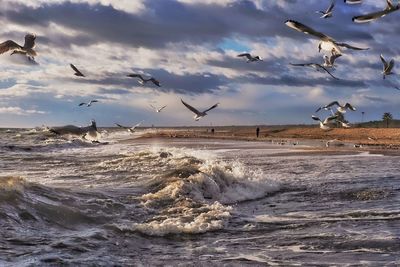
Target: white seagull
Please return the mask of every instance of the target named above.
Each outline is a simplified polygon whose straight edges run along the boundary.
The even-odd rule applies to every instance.
[[[195,114],[194,119],[196,121],[197,121],[201,118],[207,115],[207,112],[215,108],[220,104],[218,103],[217,103],[211,107],[201,112],[202,111],[199,111],[190,105],[186,103],[181,99],[181,102],[191,111]]]
[[[167,105],[160,107],[162,108],[157,108],[150,104],[150,107],[154,109],[157,113],[160,113],[166,106],[167,108]]]
[[[335,66],[334,64],[336,59],[342,55],[340,54],[331,54],[331,56],[324,55],[323,57],[324,61],[323,66],[326,68],[334,68]]]
[[[300,32],[302,32],[306,34],[311,35],[320,39],[320,42],[318,47],[319,51],[324,50],[331,52],[331,53],[336,55],[338,54],[342,54],[342,51],[340,47],[344,47],[349,49],[358,50],[366,50],[370,48],[361,48],[349,45],[349,44],[344,43],[340,43],[334,40],[333,38],[314,30],[311,28],[301,23],[294,20],[287,20],[285,23],[288,27],[292,28]]]
[[[383,55],[380,55],[380,58],[383,64],[383,69],[382,73],[383,75],[383,79],[385,79],[387,75],[395,74],[392,71],[393,68],[395,63],[394,60],[395,59],[391,59],[389,63],[384,59]]]
[[[131,127],[129,127],[123,126],[117,123],[114,124],[121,128],[126,129],[129,131],[127,132],[134,133],[135,131],[135,129],[141,125],[143,121],[140,122],[135,125]]]
[[[87,103],[83,102],[78,105],[80,106],[87,105],[85,106],[89,107],[93,104],[92,103],[100,102],[97,100],[92,100]]]
[[[333,0],[330,5],[327,9],[326,11],[316,11],[316,13],[319,13],[323,15],[319,18],[328,18],[332,17],[333,13],[333,9],[335,5],[335,1]]]
[[[242,53],[244,54],[239,54],[238,57],[246,57],[247,59],[247,63],[251,62],[262,61],[264,60],[261,57],[257,56],[253,56],[249,53]]]
[[[140,74],[130,74],[126,76],[134,78],[139,78],[138,82],[142,85],[144,85],[148,82],[150,81],[155,85],[159,87],[161,87],[161,85],[159,81],[152,77],[148,78],[150,79],[146,79]]]
[[[29,59],[34,61],[34,57],[38,55],[37,54],[36,51],[34,51],[36,35],[32,34],[26,34],[25,37],[25,42],[23,46],[22,46],[11,40],[8,40],[0,44],[0,54],[2,54],[6,52],[11,50],[13,51],[10,55],[17,53],[26,55]]]
[[[372,21],[385,16],[390,13],[391,13],[400,9],[400,4],[395,5],[391,0],[386,0],[387,4],[386,8],[385,9],[380,11],[374,12],[368,14],[357,16],[356,16],[352,18],[353,22],[360,23],[364,23]]]
[[[327,105],[320,107],[316,110],[316,112],[320,111],[322,109],[328,110],[333,106],[337,105],[337,111],[339,111],[341,113],[346,113],[347,108],[348,109],[353,111],[357,110],[349,103],[344,104],[346,105],[340,105],[338,101],[333,101]]]
[[[336,119],[339,116],[330,116],[324,119],[324,121],[320,121],[322,120],[320,118],[313,115],[311,116],[313,120],[319,121],[320,127],[321,129],[327,131],[325,130],[330,130],[331,128],[330,129],[329,125],[331,121]]]
[[[336,77],[329,72],[325,67],[320,64],[316,63],[301,63],[297,64],[289,63],[290,65],[295,66],[302,66],[309,67],[313,68],[319,72],[325,72],[329,74],[329,75],[335,79],[339,80],[340,79]]]

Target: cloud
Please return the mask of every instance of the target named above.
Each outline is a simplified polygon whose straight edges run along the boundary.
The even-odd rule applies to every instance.
[[[47,114],[47,112],[39,110],[31,109],[23,109],[20,107],[0,107],[0,114],[19,115],[26,115],[24,116],[35,114]]]

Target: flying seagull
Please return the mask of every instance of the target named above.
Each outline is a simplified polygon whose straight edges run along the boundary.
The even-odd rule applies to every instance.
[[[333,0],[330,5],[327,9],[326,11],[316,11],[316,13],[319,13],[323,15],[319,18],[328,18],[332,17],[333,13],[333,9],[335,5],[335,1]]]
[[[341,113],[346,113],[347,108],[348,109],[353,111],[357,110],[349,103],[344,104],[346,105],[340,105],[338,101],[333,101],[327,105],[320,107],[316,110],[316,112],[320,111],[322,109],[328,110],[333,106],[337,105],[337,111],[339,111]]]
[[[261,57],[257,56],[253,56],[249,53],[242,53],[244,54],[239,54],[238,57],[246,57],[247,59],[247,63],[251,62],[262,61],[264,60]]]
[[[85,106],[89,107],[93,104],[92,103],[100,102],[97,100],[91,100],[91,101],[87,103],[83,102],[78,105],[80,106],[87,105]]]
[[[72,64],[70,64],[70,67],[75,71],[74,75],[77,76],[81,77],[85,77],[85,75],[80,71]]]
[[[134,133],[136,128],[141,125],[141,123],[144,121],[140,122],[135,125],[131,127],[129,127],[123,126],[117,123],[114,124],[121,128],[126,129],[129,131],[127,132]]]
[[[154,84],[159,87],[161,87],[161,85],[159,81],[152,77],[148,79],[142,78],[144,77],[140,74],[130,74],[126,76],[134,78],[139,78],[138,82],[142,85],[143,85],[150,81]]]
[[[331,54],[331,56],[324,55],[324,61],[323,66],[326,68],[334,68],[335,66],[334,64],[336,59],[342,55],[340,54]]]
[[[313,68],[319,72],[324,72],[324,71],[329,74],[329,75],[335,79],[339,80],[339,78],[338,78],[333,75],[323,66],[317,63],[302,63],[296,64],[290,63],[290,65],[294,66],[298,66],[309,67]]]
[[[372,21],[380,18],[385,16],[390,13],[391,13],[400,9],[400,4],[394,5],[396,4],[393,4],[392,0],[387,0],[387,5],[385,9],[380,11],[374,12],[368,14],[357,16],[356,16],[352,18],[353,22],[360,23],[364,23]]]
[[[323,122],[320,118],[313,115],[311,116],[313,120],[319,121],[320,127],[323,130],[330,130],[329,123],[333,120],[334,120],[339,116],[330,116],[324,119],[324,120]]]
[[[338,54],[342,54],[342,51],[340,47],[344,47],[349,49],[358,50],[366,50],[370,48],[361,48],[349,45],[349,44],[344,43],[340,43],[336,41],[331,37],[330,37],[311,28],[301,23],[294,20],[287,20],[285,23],[288,27],[292,28],[300,32],[311,35],[320,39],[320,42],[318,47],[319,51],[324,50],[331,52],[331,53],[336,55]]]
[[[26,34],[25,37],[25,42],[23,46],[22,46],[11,40],[8,40],[0,44],[0,54],[2,54],[6,52],[12,50],[11,56],[13,53],[23,54],[29,57],[29,59],[34,60],[34,57],[38,54],[32,49],[35,47],[35,43],[36,35],[32,34]]]
[[[196,109],[190,105],[186,103],[181,99],[181,102],[191,111],[195,114],[194,119],[196,121],[197,121],[201,118],[207,115],[207,112],[215,108],[220,104],[218,103],[217,103],[211,107],[201,112]]]
[[[383,64],[383,69],[382,73],[383,75],[383,79],[385,79],[387,75],[395,74],[392,71],[392,70],[394,66],[394,59],[391,59],[389,63],[384,59],[383,55],[380,55],[380,58]]]
[[[345,3],[350,4],[358,4],[362,3],[362,0],[344,0]]]
[[[157,108],[150,104],[151,108],[152,108],[158,113],[160,113],[167,105],[160,107],[162,108]]]

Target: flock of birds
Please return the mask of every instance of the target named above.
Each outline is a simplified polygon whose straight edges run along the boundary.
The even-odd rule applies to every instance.
[[[342,42],[338,42],[333,38],[295,20],[288,20],[284,23],[289,27],[297,31],[310,35],[319,39],[318,51],[324,50],[329,54],[323,56],[323,63],[290,63],[290,65],[297,67],[310,67],[320,72],[324,72],[330,75],[334,80],[340,80],[330,72],[336,67],[335,63],[337,59],[343,55],[343,48],[355,50],[367,50],[370,48],[361,48]],[[318,121],[321,129],[326,130],[331,129],[330,124],[335,121],[347,129],[351,125],[343,120],[338,120],[339,114],[343,115],[348,110],[354,111],[356,110],[351,104],[347,103],[342,106],[336,100],[316,110],[317,112],[323,109],[332,112],[329,116],[322,120],[318,117],[312,114],[312,119]],[[34,50],[35,46],[36,35],[28,33],[25,37],[25,42],[23,46],[17,43],[12,40],[8,40],[0,44],[0,54],[12,51],[11,55],[16,54],[25,55],[30,61],[34,61],[38,53]],[[391,13],[400,9],[400,4],[394,4],[392,0],[386,0],[386,9],[353,17],[352,21],[356,23],[364,23],[379,19]],[[181,99],[182,104],[194,114],[194,120],[197,121],[208,114],[207,112],[217,107],[218,103],[203,111],[198,110]],[[153,77],[146,78],[141,74],[137,73],[127,74],[127,77],[136,78],[141,85],[145,85],[149,82],[160,88],[162,83]],[[383,65],[382,75],[384,80],[389,75],[393,74],[394,62],[394,58],[387,62],[382,54],[380,58]],[[315,11],[320,14],[322,19],[327,19],[333,17],[335,4],[335,0],[333,0],[329,6],[325,11]],[[246,59],[248,63],[263,61],[260,56],[254,56],[249,53],[242,53],[237,56]],[[75,65],[70,64],[75,76],[82,77],[86,77]],[[134,132],[136,127],[140,126],[141,122],[132,127],[128,127],[115,123],[119,127],[126,129],[130,132]],[[78,105],[89,107],[94,103],[100,102],[94,99],[87,102],[83,102]],[[347,4],[361,4],[363,0],[343,0]],[[167,106],[165,105],[159,108],[149,105],[155,112],[159,113]],[[334,113],[332,107],[337,106],[337,112]],[[87,127],[93,127],[97,129],[93,120],[92,125]],[[400,90],[396,85],[396,89]]]

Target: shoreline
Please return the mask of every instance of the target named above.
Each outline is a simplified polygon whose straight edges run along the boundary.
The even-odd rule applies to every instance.
[[[184,129],[176,129],[172,128],[154,129],[154,131],[145,133],[140,137],[144,139],[149,138],[182,138],[189,139],[193,138],[227,140],[247,141],[262,142],[270,142],[274,144],[293,144],[294,146],[300,142],[311,142],[320,144],[319,148],[331,148],[350,147],[371,150],[400,150],[400,129],[394,128],[356,128],[344,129],[336,128],[329,131],[324,131],[318,128],[302,127],[279,128],[275,127],[271,128],[265,127],[261,128],[259,137],[257,138],[255,132],[255,127],[215,127],[214,133],[211,132],[211,128],[188,128]]]

